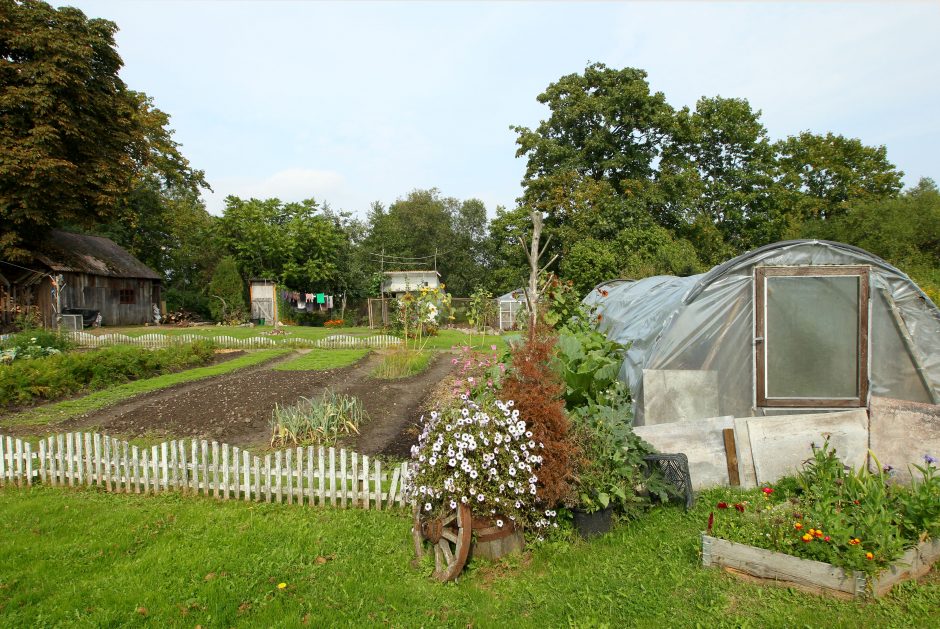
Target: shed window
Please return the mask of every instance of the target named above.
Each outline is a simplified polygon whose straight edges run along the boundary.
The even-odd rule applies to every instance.
[[[119,304],[136,304],[135,289],[120,289],[119,294]]]
[[[867,404],[868,378],[868,321],[869,267],[759,267],[755,270],[756,294],[755,356],[758,407],[858,407]]]

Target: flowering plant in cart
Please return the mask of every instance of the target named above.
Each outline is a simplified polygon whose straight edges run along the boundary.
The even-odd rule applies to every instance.
[[[542,461],[542,444],[535,442],[511,400],[506,402],[487,396],[476,402],[463,394],[457,404],[432,412],[412,450],[413,462],[405,490],[409,498],[414,499],[424,518],[430,519],[445,516],[457,510],[459,504],[467,504],[477,516],[492,518],[498,528],[514,524],[535,529],[540,532],[554,524],[554,511],[541,509],[536,505],[537,470]]]

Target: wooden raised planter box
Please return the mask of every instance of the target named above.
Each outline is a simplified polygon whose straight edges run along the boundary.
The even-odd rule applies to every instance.
[[[702,533],[702,556],[703,566],[717,566],[735,574],[843,598],[879,597],[885,594],[895,585],[901,582],[917,578],[927,573],[940,556],[940,540],[927,540],[908,550],[903,557],[873,578],[860,571],[850,571],[822,562],[800,558],[790,555],[712,537]]]

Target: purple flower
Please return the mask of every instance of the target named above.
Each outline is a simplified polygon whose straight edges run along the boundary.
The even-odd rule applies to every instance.
[[[925,463],[928,465],[932,465],[937,463],[937,459],[933,457],[928,454],[925,454],[924,457]]]

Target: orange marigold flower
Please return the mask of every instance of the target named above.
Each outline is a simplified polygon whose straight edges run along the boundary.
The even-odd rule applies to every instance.
[[[810,528],[808,532],[810,535],[814,535],[816,533],[816,529],[812,528]]]
[[[816,530],[814,533],[815,537],[819,538],[823,537],[823,531],[821,530]]]
[[[867,552],[866,555],[866,559],[868,560],[872,560],[873,558],[873,553],[871,552]]]
[[[853,538],[855,539],[851,539],[849,542],[850,545],[856,545],[860,544],[860,539],[858,538]]]
[[[804,542],[808,542],[812,541],[813,537],[813,536],[808,533],[804,534],[801,538]]]
[[[803,524],[799,522],[798,522],[794,524],[794,528],[797,530],[801,530],[803,528]]]

